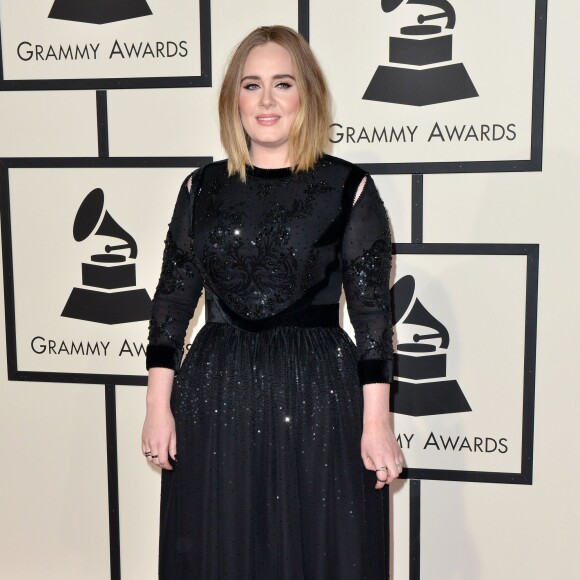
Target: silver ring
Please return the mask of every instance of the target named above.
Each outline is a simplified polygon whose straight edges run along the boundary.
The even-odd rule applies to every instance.
[[[375,470],[376,472],[379,471],[387,471],[388,473],[388,469],[387,466],[382,466]]]
[[[398,463],[395,464],[398,468],[402,468],[402,464]]]

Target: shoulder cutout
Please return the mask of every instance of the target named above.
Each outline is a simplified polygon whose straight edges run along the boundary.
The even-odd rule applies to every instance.
[[[367,181],[367,176],[365,175],[359,185],[357,189],[353,203],[353,207],[364,189],[365,186]]]
[[[192,176],[190,176],[187,182],[187,188],[189,193],[191,193],[192,183]]]

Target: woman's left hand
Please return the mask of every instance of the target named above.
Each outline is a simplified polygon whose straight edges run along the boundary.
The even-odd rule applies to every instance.
[[[380,490],[386,485],[397,479],[402,471],[403,461],[403,457],[401,449],[395,437],[387,417],[379,419],[364,422],[361,440],[361,454],[364,465],[367,469],[375,471],[377,480],[386,480],[376,482],[375,489]],[[380,470],[376,470],[385,466],[389,471]]]

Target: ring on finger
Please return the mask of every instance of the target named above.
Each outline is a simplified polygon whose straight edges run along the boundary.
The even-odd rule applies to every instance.
[[[158,455],[151,455],[151,458],[154,459],[158,458]]]

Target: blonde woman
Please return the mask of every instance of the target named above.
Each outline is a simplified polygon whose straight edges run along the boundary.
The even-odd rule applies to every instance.
[[[383,488],[401,474],[403,458],[389,422],[389,384],[392,378],[392,334],[389,288],[391,246],[387,213],[371,177],[352,163],[324,154],[330,121],[329,95],[322,72],[308,44],[294,31],[281,25],[255,29],[238,46],[231,59],[219,95],[220,136],[229,158],[198,169],[183,181],[167,236],[161,275],[153,303],[147,359],[149,375],[142,453],[162,469],[159,575],[161,580],[382,580],[388,577],[388,498]],[[205,292],[206,319],[182,364],[184,335],[203,288]],[[343,286],[356,345],[339,325],[338,307]]]

